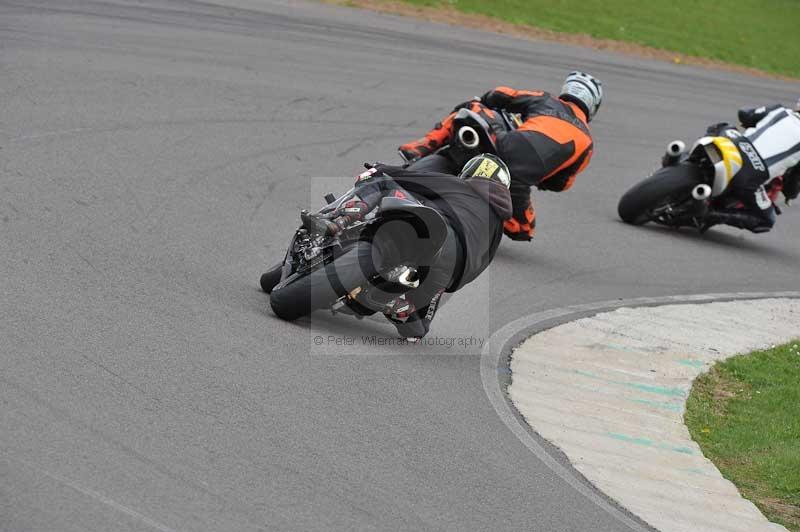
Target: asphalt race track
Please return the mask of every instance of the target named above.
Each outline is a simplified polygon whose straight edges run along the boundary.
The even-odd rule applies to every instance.
[[[592,531],[626,530],[625,526],[551,472],[499,420],[480,385],[480,343],[509,321],[534,312],[576,303],[642,296],[798,289],[800,262],[800,211],[789,208],[772,234],[758,236],[717,228],[706,235],[624,226],[616,217],[617,198],[655,165],[666,142],[677,137],[693,141],[709,123],[734,119],[737,107],[797,99],[800,85],[509,38],[345,9],[286,1],[226,0],[226,5],[189,1],[0,0],[0,529],[7,531],[493,530]],[[532,245],[504,240],[494,264],[480,281],[449,299],[436,320],[428,346],[392,345],[393,328],[378,319],[363,321],[322,314],[294,325],[276,320],[257,284],[263,269],[280,257],[303,207],[319,207],[322,193],[343,191],[364,160],[396,161],[395,146],[420,134],[455,104],[498,84],[555,91],[571,68],[587,69],[606,82],[607,98],[594,126],[597,148],[593,164],[567,194],[537,193],[539,233]]]

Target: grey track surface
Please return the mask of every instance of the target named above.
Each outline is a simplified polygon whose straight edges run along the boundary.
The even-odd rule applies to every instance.
[[[499,83],[555,90],[567,68],[587,68],[605,80],[609,96],[595,127],[597,152],[592,166],[567,195],[538,194],[539,234],[532,245],[504,242],[491,269],[479,282],[449,300],[435,322],[434,338],[487,337],[511,320],[547,309],[607,299],[694,293],[796,289],[800,259],[800,215],[790,210],[773,233],[757,237],[722,228],[705,235],[624,226],[614,216],[617,197],[654,165],[666,140],[699,136],[707,123],[733,117],[737,106],[797,98],[800,86],[450,28],[411,20],[297,2],[226,0],[226,6],[190,1],[0,0],[0,446],[0,529],[9,531],[164,530],[625,530],[624,526],[540,462],[501,421],[481,388],[480,347],[360,346],[359,334],[392,338],[392,328],[381,322],[319,316],[295,325],[276,321],[256,283],[264,267],[282,253],[301,207],[319,206],[319,192],[342,191],[350,178],[318,178],[353,175],[362,160],[391,159],[397,144],[422,132],[456,103]],[[327,336],[354,337],[355,346],[328,345]]]

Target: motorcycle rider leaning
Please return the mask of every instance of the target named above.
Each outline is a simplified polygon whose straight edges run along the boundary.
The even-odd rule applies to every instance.
[[[728,189],[733,197],[742,202],[744,208],[709,212],[704,230],[713,225],[722,223],[759,233],[770,231],[776,220],[776,210],[765,189],[775,178],[783,176],[783,193],[787,202],[796,198],[800,192],[800,100],[795,110],[779,105],[766,106],[738,110],[738,116],[743,132],[728,123],[714,124],[707,129],[708,135],[729,137],[745,156],[742,167],[733,178]],[[747,144],[753,147],[756,153],[752,153]]]
[[[355,222],[361,220],[387,195],[418,202],[439,212],[447,225],[447,235],[441,251],[427,270],[418,287],[399,297],[385,293],[385,306],[372,311],[382,311],[395,326],[400,336],[416,340],[427,334],[443,292],[455,292],[478,277],[492,261],[502,236],[503,221],[511,216],[510,177],[506,165],[496,156],[485,154],[469,160],[458,176],[402,168],[378,163],[356,178],[353,197],[327,217],[316,215],[305,219],[316,225],[308,229],[333,236]],[[372,241],[362,241],[354,249],[339,257],[330,266],[309,274],[310,295],[335,292],[333,299],[345,295],[337,286],[361,286],[385,267],[386,263],[395,264],[401,249],[409,247],[394,239],[382,238],[379,233]],[[286,300],[281,290],[271,293],[271,307],[279,317],[296,303]]]
[[[504,224],[504,233],[513,240],[530,241],[535,234],[536,216],[530,196],[531,187],[535,185],[538,189],[560,192],[571,188],[576,175],[588,167],[593,151],[593,140],[588,124],[596,114],[602,102],[603,90],[601,82],[589,74],[572,72],[567,76],[558,98],[544,91],[517,90],[502,86],[488,92],[481,97],[460,104],[421,139],[399,146],[400,154],[406,160],[408,169],[454,174],[458,171],[453,160],[434,152],[449,143],[454,133],[453,121],[457,111],[466,108],[481,115],[491,126],[496,137],[498,155],[508,165],[511,175],[512,216]],[[505,111],[520,116],[516,130],[506,131],[500,111]]]

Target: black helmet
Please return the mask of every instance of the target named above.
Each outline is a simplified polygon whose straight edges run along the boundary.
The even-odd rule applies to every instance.
[[[464,166],[459,174],[461,178],[467,180],[475,178],[482,178],[497,182],[508,188],[510,187],[511,176],[507,165],[497,156],[490,154],[481,154],[469,160]]]

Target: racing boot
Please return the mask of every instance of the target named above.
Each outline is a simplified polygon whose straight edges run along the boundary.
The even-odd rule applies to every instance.
[[[416,310],[414,304],[406,299],[405,294],[403,294],[388,303],[383,313],[392,321],[395,322],[405,323]]]
[[[770,231],[774,225],[774,221],[752,213],[739,211],[709,211],[700,230],[702,234],[713,226],[719,224],[724,224],[739,228],[748,230],[754,233],[764,233]]]

